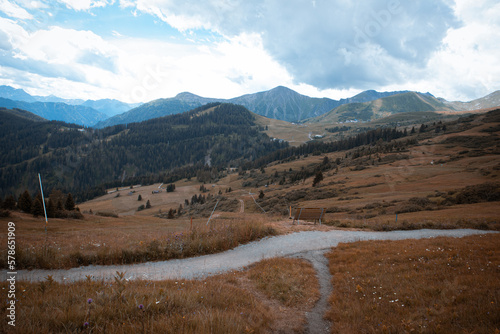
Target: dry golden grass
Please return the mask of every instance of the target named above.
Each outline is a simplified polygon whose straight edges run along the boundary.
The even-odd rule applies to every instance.
[[[90,281],[68,284],[57,283],[49,279],[40,283],[18,282],[16,324],[14,331],[18,333],[78,333],[82,332],[105,333],[252,333],[288,332],[290,328],[282,318],[283,314],[295,314],[302,323],[295,330],[302,331],[306,311],[317,294],[317,280],[310,264],[300,259],[277,259],[258,264],[249,271],[229,273],[202,280],[134,281],[127,282],[118,272],[113,283]],[[263,275],[269,271],[290,272],[302,272],[300,281],[285,275],[273,275],[267,278],[267,282],[274,287],[286,287],[286,292],[298,288],[304,291],[300,298],[293,292],[293,305],[288,306],[281,302],[281,291],[269,294],[269,299],[260,299],[260,293],[254,286],[242,283],[257,270]],[[6,312],[5,304],[2,308],[2,314]],[[2,282],[2,287],[6,288],[6,283]]]
[[[188,257],[225,251],[241,244],[256,240],[266,236],[277,234],[274,229],[265,225],[262,219],[251,217],[226,219],[222,217],[212,220],[207,227],[206,220],[194,220],[192,230],[189,220],[169,220],[150,217],[125,217],[115,218],[88,216],[86,220],[71,220],[55,219],[50,221],[47,234],[44,233],[44,222],[23,214],[15,213],[14,217],[8,219],[2,218],[3,221],[14,221],[16,225],[16,262],[18,269],[27,268],[36,268],[51,269],[75,267],[92,264],[125,264]],[[6,246],[7,238],[2,238],[2,254],[6,254]],[[0,260],[0,266],[6,267],[6,256]],[[4,229],[0,234],[6,235],[8,229]]]
[[[95,213],[101,212],[117,214],[121,216],[136,215],[144,216],[156,214],[160,211],[167,212],[170,208],[177,209],[180,204],[184,204],[184,199],[191,199],[192,196],[200,193],[198,182],[182,180],[175,183],[177,189],[173,192],[167,193],[165,189],[167,185],[163,184],[161,188],[161,193],[152,194],[153,191],[159,191],[160,183],[147,186],[136,186],[132,189],[126,188],[119,188],[119,191],[111,190],[112,192],[84,203],[79,203],[78,205],[82,212],[88,212],[91,210]],[[145,205],[149,199],[153,208],[137,212],[139,205]],[[140,194],[143,201],[137,201]],[[216,191],[214,188],[212,194]]]
[[[315,271],[309,262],[301,262],[299,265],[295,259],[285,258],[272,258],[274,259],[263,260],[249,270],[249,278],[254,281],[258,289],[262,291],[268,298],[272,298],[278,300],[283,304],[287,306],[298,306],[302,304],[308,304],[312,306],[311,302],[319,299],[319,287],[316,280],[311,281],[311,277],[315,276]]]
[[[471,236],[459,239],[443,238],[397,241],[375,241],[340,244],[328,254],[334,291],[330,298],[331,308],[327,316],[333,322],[332,333],[497,333],[500,329],[500,235]]]

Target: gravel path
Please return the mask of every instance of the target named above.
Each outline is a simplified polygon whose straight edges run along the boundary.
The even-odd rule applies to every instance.
[[[152,280],[201,278],[233,270],[238,270],[266,258],[295,255],[306,252],[324,250],[334,247],[340,242],[352,242],[362,240],[388,240],[417,239],[441,236],[454,237],[461,237],[476,234],[492,233],[484,231],[463,229],[459,230],[425,230],[380,232],[350,231],[335,230],[326,232],[314,231],[308,231],[266,238],[259,241],[253,242],[222,253],[178,260],[174,260],[126,265],[90,266],[61,270],[18,270],[17,275],[17,280],[35,281],[43,281],[50,274],[54,280],[62,282],[71,282],[85,279],[88,274],[97,279],[112,280],[117,271],[124,272],[127,279],[143,279]],[[8,273],[4,270],[1,277],[5,281]]]

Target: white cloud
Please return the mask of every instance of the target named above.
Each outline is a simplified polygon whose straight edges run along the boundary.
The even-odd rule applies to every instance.
[[[3,12],[10,17],[24,20],[25,19],[32,19],[33,17],[30,13],[23,8],[14,3],[11,2],[7,0],[0,0],[0,11]]]
[[[134,7],[135,5],[135,1],[131,0],[119,0],[120,9],[121,8],[125,8]]]
[[[369,88],[403,82],[421,67],[425,67],[435,51],[439,49],[448,29],[457,25],[452,8],[442,1],[422,2],[411,2],[395,0],[379,0],[361,3],[339,0],[335,1],[295,2],[285,4],[278,0],[235,1],[215,0],[202,1],[190,0],[180,2],[165,0],[139,0],[136,9],[155,15],[182,32],[192,29],[209,29],[230,38],[245,34],[258,34],[262,39],[263,46],[272,57],[286,68],[298,83],[305,83],[323,89]]]
[[[500,68],[497,63],[500,58],[500,44],[495,42],[500,40],[500,3],[493,1],[457,0],[455,8],[455,13],[462,23],[461,27],[449,29],[444,39],[442,48],[433,55],[426,68],[426,73],[419,85],[424,86],[436,95],[443,97],[449,100],[458,100],[467,101],[484,96],[500,88]]]
[[[104,7],[108,5],[114,4],[114,0],[61,0],[57,0],[60,2],[66,5],[67,7],[77,11],[86,11],[92,8],[100,7]]]
[[[131,102],[145,101],[163,97],[171,97],[182,91],[188,91],[205,97],[229,98],[252,92],[269,89],[280,84],[292,84],[291,77],[284,68],[273,60],[263,48],[260,37],[256,34],[248,35],[244,34],[212,45],[197,43],[177,43],[140,39],[121,38],[113,41],[114,45],[122,51],[122,56],[120,60],[126,74],[121,85],[123,93],[120,99]],[[156,50],[152,54],[149,50]]]
[[[21,5],[22,7],[31,9],[35,9],[48,8],[49,6],[45,3],[41,1],[29,0],[17,0],[17,3]]]

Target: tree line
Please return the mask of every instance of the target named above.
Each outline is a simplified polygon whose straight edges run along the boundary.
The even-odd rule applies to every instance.
[[[45,209],[44,207],[44,202],[40,193],[33,197],[27,189],[17,198],[17,201],[13,195],[7,195],[4,199],[0,198],[0,207],[3,211],[2,216],[8,215],[8,211],[12,211],[17,210],[28,214],[32,214],[34,217],[45,216],[45,210],[48,218],[83,218],[78,207],[76,205],[71,193],[65,194],[59,190],[54,190],[45,201]]]

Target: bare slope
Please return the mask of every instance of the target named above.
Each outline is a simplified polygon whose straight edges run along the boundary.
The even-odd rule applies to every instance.
[[[469,111],[479,109],[483,109],[496,107],[500,106],[500,90],[498,90],[484,97],[474,100],[467,102],[454,101],[446,102],[444,103],[454,109],[462,111]]]

